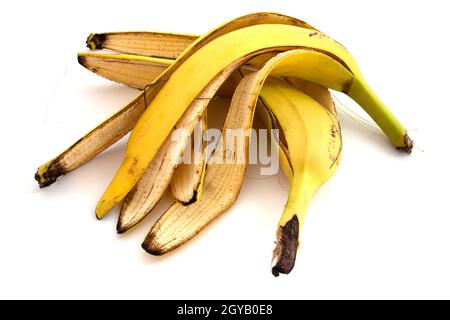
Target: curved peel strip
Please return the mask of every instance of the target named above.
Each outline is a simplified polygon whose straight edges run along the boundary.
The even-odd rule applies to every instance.
[[[96,74],[112,81],[124,84],[130,87],[142,90],[162,74],[175,60],[154,58],[130,55],[103,53],[84,52],[82,53],[78,53],[78,60],[79,64]]]
[[[167,58],[175,58],[193,42],[197,39],[197,36],[188,35],[157,32],[132,32],[92,33],[87,39],[86,43],[88,48],[92,50],[101,49],[109,49],[117,52],[128,53],[139,55],[148,56]]]
[[[34,177],[38,181],[40,188],[48,186],[55,182],[57,178],[70,172],[81,166],[90,160],[98,154],[119,140],[129,132],[135,125],[145,109],[145,104],[144,99],[137,99],[133,101],[126,110],[120,110],[108,119],[89,132],[58,156],[39,167]]]
[[[89,52],[78,53],[78,60],[81,65],[90,71],[109,80],[137,89],[144,90],[147,86],[155,81],[169,66],[173,64],[175,60],[149,57],[125,54],[117,54]],[[221,96],[232,96],[234,90],[241,78],[240,74],[235,72],[231,75],[219,89],[217,94]]]
[[[196,47],[202,47],[208,42],[222,35],[238,29],[244,28],[248,26],[262,24],[282,24],[291,25],[317,31],[316,29],[305,22],[295,18],[277,13],[265,12],[250,14],[233,19],[214,29],[208,34],[209,36],[199,40],[199,36],[193,35],[158,32],[136,31],[124,32],[94,33],[90,34],[86,42],[88,48],[92,50],[101,49],[109,49],[118,52],[137,55],[173,59],[178,57],[183,51],[188,50],[190,51]],[[192,45],[195,41],[197,43]]]

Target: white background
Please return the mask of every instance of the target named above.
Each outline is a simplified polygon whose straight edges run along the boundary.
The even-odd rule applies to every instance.
[[[0,224],[0,298],[147,298],[151,299],[188,298],[450,298],[450,237],[448,123],[450,105],[448,96],[449,72],[448,53],[450,49],[448,14],[445,1],[310,1],[127,1],[76,1],[71,3],[52,1],[17,1],[4,4],[0,13],[2,149],[1,164],[2,171]],[[57,154],[87,131],[135,96],[137,92],[97,77],[77,65],[76,52],[84,50],[84,40],[90,32],[144,30],[202,33],[234,17],[257,11],[272,11],[288,14],[304,20],[335,38],[353,53],[368,81],[392,110],[409,129],[418,146],[410,157],[396,151],[379,132],[341,113],[344,144],[341,166],[335,176],[321,188],[311,204],[301,236],[302,242],[295,269],[289,276],[273,277],[269,271],[277,221],[287,196],[287,186],[281,176],[257,181],[251,168],[237,204],[186,246],[164,257],[151,257],[139,247],[152,223],[170,202],[167,198],[138,229],[122,237],[115,234],[116,211],[100,222],[94,218],[94,207],[118,166],[124,153],[124,141],[47,189],[39,190],[32,176],[38,166]]]

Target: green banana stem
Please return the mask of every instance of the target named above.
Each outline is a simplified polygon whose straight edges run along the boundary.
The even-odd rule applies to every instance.
[[[410,154],[413,147],[413,143],[404,127],[390,111],[381,100],[364,80],[355,78],[351,84],[347,93],[354,101],[364,108],[364,109],[384,132],[388,137],[396,148],[402,150]]]

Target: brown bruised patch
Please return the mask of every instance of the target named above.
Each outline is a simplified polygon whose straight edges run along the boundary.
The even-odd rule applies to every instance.
[[[352,86],[354,78],[352,77],[351,79],[344,83],[341,89],[341,92],[348,95]],[[350,69],[348,70],[351,72],[353,72]]]
[[[331,126],[330,133],[333,138],[336,138],[338,130],[337,129],[335,125],[334,124]]]
[[[294,216],[285,226],[280,228],[277,235],[277,242],[276,247],[274,251],[274,260],[276,260],[276,264],[272,269],[272,274],[276,277],[278,277],[280,273],[285,274],[289,274],[292,270],[295,264],[297,249],[299,245],[298,236],[299,238],[299,223],[298,219],[295,214]]]
[[[138,162],[138,159],[137,158],[133,158],[132,162],[127,172],[129,173],[127,174],[134,175],[136,172],[136,166]]]

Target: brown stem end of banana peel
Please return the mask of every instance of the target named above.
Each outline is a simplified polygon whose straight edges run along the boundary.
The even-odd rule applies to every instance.
[[[272,274],[276,277],[278,277],[280,273],[285,274],[289,274],[294,267],[296,258],[297,251],[299,244],[298,237],[299,239],[299,221],[296,215],[283,227],[280,227],[277,233],[277,241],[276,246],[274,252],[274,260],[276,263],[272,269]]]
[[[90,34],[86,41],[86,43],[87,47],[91,50],[102,49],[104,41],[106,40],[106,36],[105,34],[101,34],[94,33]]]
[[[54,183],[57,179],[57,178],[66,173],[62,167],[57,163],[59,162],[52,162],[48,167],[47,169],[42,172],[40,172],[40,167],[36,172],[34,177],[35,179],[38,183],[40,188],[43,188],[48,186]]]
[[[402,147],[398,147],[397,149],[404,152],[408,154],[411,154],[414,144],[413,140],[411,139],[407,133],[405,133],[404,138],[404,146]]]

